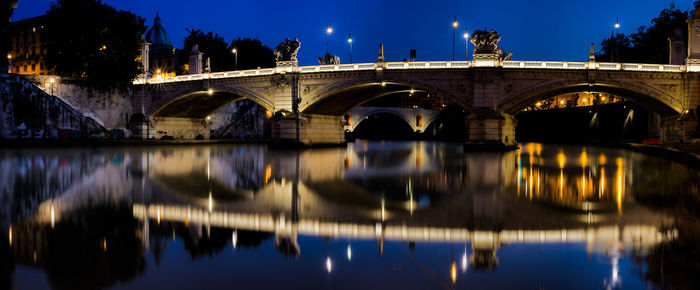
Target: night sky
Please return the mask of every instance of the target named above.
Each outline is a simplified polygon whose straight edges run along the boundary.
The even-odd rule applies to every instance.
[[[641,25],[647,25],[664,8],[669,7],[670,1],[660,0],[593,0],[577,1],[547,0],[455,1],[437,0],[425,1],[407,0],[301,1],[279,0],[246,1],[182,0],[103,0],[118,9],[131,11],[145,18],[148,26],[152,25],[157,9],[175,47],[182,48],[187,27],[220,33],[228,42],[237,37],[256,37],[272,49],[286,37],[299,39],[302,44],[299,53],[300,65],[317,65],[316,57],[325,54],[325,28],[330,23],[335,30],[329,39],[330,51],[341,57],[341,63],[349,62],[348,32],[353,35],[353,62],[376,62],[378,43],[384,43],[387,61],[400,61],[408,57],[410,49],[417,49],[417,60],[450,60],[452,56],[452,21],[455,14],[460,24],[456,36],[456,60],[465,59],[465,40],[461,37],[466,26],[470,31],[483,28],[494,29],[502,35],[501,45],[508,51],[512,51],[514,60],[551,60],[586,61],[591,41],[599,48],[600,41],[611,34],[616,17],[620,19],[620,33],[632,33]],[[13,21],[44,14],[53,0],[20,0],[12,18]],[[692,0],[676,0],[675,5],[684,11],[692,6]]]

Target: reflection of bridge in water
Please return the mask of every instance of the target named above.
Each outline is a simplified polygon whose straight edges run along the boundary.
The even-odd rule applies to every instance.
[[[643,253],[659,242],[676,237],[675,231],[660,233],[658,228],[669,221],[667,216],[638,204],[631,198],[632,182],[639,179],[634,170],[637,155],[610,149],[591,148],[575,151],[562,147],[559,153],[542,152],[542,145],[527,145],[517,152],[501,153],[464,154],[462,147],[429,142],[367,143],[359,142],[346,148],[303,151],[270,151],[263,146],[225,146],[195,147],[120,153],[119,162],[108,162],[66,190],[40,203],[32,220],[41,224],[55,224],[71,217],[76,210],[102,203],[127,202],[134,218],[139,221],[142,241],[147,250],[152,231],[166,224],[177,224],[195,229],[217,228],[275,234],[277,244],[288,242],[299,254],[298,235],[353,240],[377,240],[381,253],[384,241],[410,242],[469,243],[485,265],[494,265],[497,249],[503,244],[584,243],[589,252],[606,253],[623,249]],[[235,235],[229,240],[235,244]]]

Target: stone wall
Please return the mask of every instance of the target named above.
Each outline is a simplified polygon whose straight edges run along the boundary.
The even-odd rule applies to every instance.
[[[292,119],[283,119],[274,121],[272,127],[272,136],[275,140],[282,141],[297,141],[306,145],[335,145],[344,143],[345,141],[343,126],[340,116],[321,115],[313,114],[308,114],[303,116],[299,123],[298,141],[297,139],[296,120]]]
[[[16,75],[0,74],[0,139],[12,139],[33,136],[37,138],[50,137],[58,137],[58,130],[63,129],[79,131],[82,136],[90,129],[103,130],[100,125],[90,118],[85,117],[78,111],[62,100],[46,93],[22,76]]]
[[[153,129],[155,134],[154,138],[159,139],[165,136],[169,136],[175,139],[195,139],[199,134],[205,139],[209,139],[210,133],[210,122],[204,119],[177,118],[165,117],[154,117],[152,120]]]
[[[30,81],[47,93],[54,95],[69,104],[84,115],[91,117],[107,129],[124,128],[128,128],[127,124],[129,119],[133,113],[133,107],[132,103],[133,93],[132,89],[120,89],[100,90],[88,87],[76,79],[54,76],[24,76]],[[50,81],[54,78],[54,82]]]

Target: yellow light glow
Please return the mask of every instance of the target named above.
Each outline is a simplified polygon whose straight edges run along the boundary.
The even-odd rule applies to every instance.
[[[587,102],[587,99],[584,98],[582,101],[585,103]]]
[[[614,27],[617,29],[621,28],[620,27],[620,24],[619,23],[615,23]]]
[[[55,209],[53,204],[52,203],[50,211],[51,221],[51,227],[54,228],[55,224]]]
[[[161,72],[161,69],[157,69],[156,72],[158,74],[162,73]]]
[[[539,107],[543,104],[541,102],[537,102],[536,105],[538,107]]]
[[[327,257],[326,262],[326,269],[328,273],[331,273],[332,269],[332,262],[330,258],[331,257]]]
[[[381,82],[381,86],[384,87],[386,86],[386,82]]]
[[[601,98],[602,101],[605,101],[606,99],[603,95]]]
[[[237,49],[235,48],[233,48],[232,51],[232,53],[236,54],[237,53]]]
[[[211,116],[207,116],[206,118],[209,122],[211,120]]]
[[[107,249],[107,243],[106,238],[103,238],[102,244],[103,250],[104,251],[108,250]]]
[[[328,33],[326,34],[331,34],[333,32],[333,28],[330,26],[328,26],[326,32]]]
[[[451,266],[451,277],[453,285],[455,282],[456,284],[457,274],[457,269],[456,262],[453,262]]]
[[[347,255],[348,261],[351,261],[352,257],[352,252],[351,247],[352,246],[348,245],[347,250]]]
[[[9,229],[8,233],[9,239],[9,245],[12,246],[13,241],[13,237],[12,226],[10,226]]]
[[[559,152],[557,155],[557,159],[559,163],[559,167],[563,169],[566,163],[566,157],[564,153],[563,152]]]
[[[266,110],[265,114],[266,118],[271,118],[273,114],[272,111],[268,110]]]
[[[11,54],[7,54],[7,58],[8,60],[12,59],[12,55]]]
[[[157,211],[157,223],[160,224],[161,222],[161,211],[160,207]]]
[[[210,95],[212,95],[213,94],[213,90],[211,89],[210,89],[206,92]]]
[[[415,91],[412,87],[409,92],[410,94],[414,94],[415,92]]]
[[[463,36],[466,40],[467,39],[469,38],[469,34],[465,32]]]
[[[563,100],[561,100],[560,103],[562,105],[566,102]]]
[[[51,78],[50,80],[50,84],[51,82],[52,84],[55,82],[55,78]]]
[[[452,23],[453,27],[453,28],[457,28],[458,27],[458,23],[456,20]]]
[[[352,43],[353,42],[352,38],[348,38],[348,43]]]
[[[272,165],[268,164],[265,169],[264,184],[267,184],[269,181],[271,177],[271,166]]]

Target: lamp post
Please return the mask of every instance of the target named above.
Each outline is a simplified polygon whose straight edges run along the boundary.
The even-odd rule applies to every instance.
[[[8,68],[8,73],[12,73],[12,57],[11,53],[8,53],[7,56],[8,61],[9,65]]]
[[[619,17],[616,17],[616,23],[614,24],[615,32],[615,46],[616,54],[618,62],[620,62],[619,51],[619,45],[618,40],[620,24],[619,23]]]
[[[466,54],[465,52],[466,56],[465,60],[468,61],[469,56],[468,58],[469,44],[469,38],[470,36],[467,29],[465,27],[465,31],[463,36],[465,40]]]
[[[237,70],[237,52],[238,52],[236,47],[235,46],[232,50],[232,54],[233,53],[235,58],[234,59],[234,70]]]
[[[452,61],[454,61],[455,57],[455,46],[456,30],[457,26],[458,28],[458,23],[456,19],[456,16],[454,16],[454,19],[452,24],[453,28],[453,32],[452,49]]]
[[[326,34],[326,54],[330,53],[329,52],[328,43],[328,39],[329,35],[333,32],[333,28],[332,28],[329,23],[328,27],[327,25]]]
[[[51,95],[53,95],[53,88],[55,81],[55,79],[53,77],[51,78],[50,79]]]
[[[350,53],[350,63],[352,63],[352,44],[353,40],[351,36],[351,33],[349,33],[349,36],[347,42],[349,43]]]

